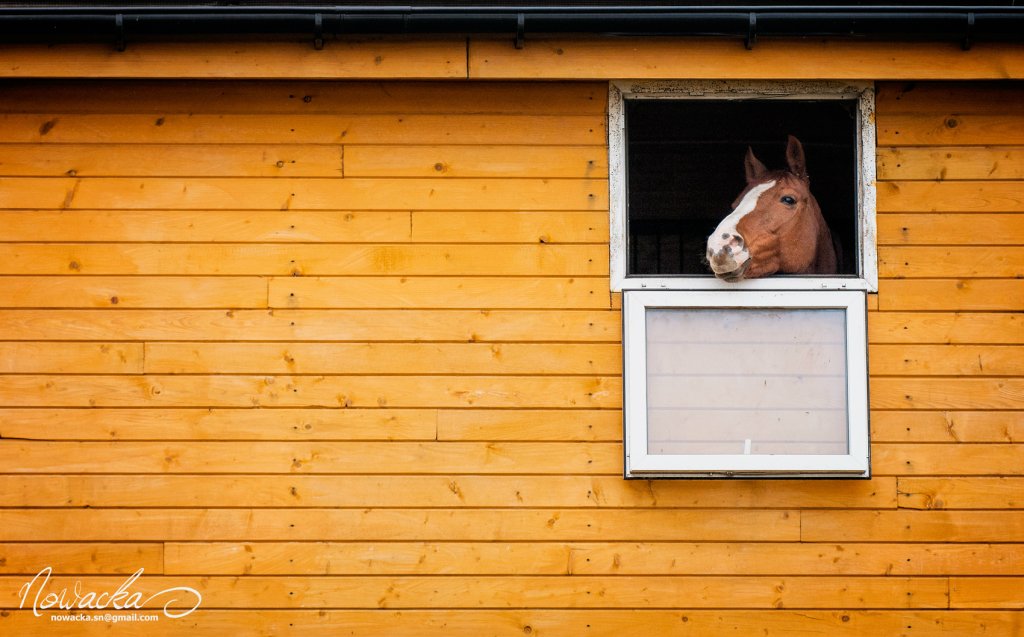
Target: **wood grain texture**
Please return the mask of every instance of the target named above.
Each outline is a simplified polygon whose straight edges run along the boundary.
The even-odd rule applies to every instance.
[[[913,411],[879,410],[871,413],[872,439],[877,441],[894,442],[983,442],[1018,443],[1024,440],[1024,411]]]
[[[1024,344],[1024,313],[997,313],[914,311],[900,312],[891,311],[880,312],[870,312],[868,323],[869,343],[926,344]]]
[[[278,344],[190,343],[151,343],[146,345],[145,369],[146,373],[165,374],[224,373],[233,374],[523,374],[550,375],[621,375],[621,346],[609,344],[492,344],[473,343],[455,344],[334,344],[312,343]]]
[[[877,218],[879,245],[946,245],[961,246],[974,244],[994,247],[993,252],[998,252],[1001,246],[1019,246],[1024,240],[1024,222],[1021,214],[953,213],[937,214],[879,214]],[[926,203],[919,206],[930,208],[934,204]]]
[[[13,276],[0,278],[0,306],[11,308],[266,308],[268,279],[257,277],[143,277],[121,276],[97,277],[65,276]]]
[[[800,536],[800,513],[788,510],[629,510],[530,509],[510,514],[507,510],[483,509],[160,509],[60,509],[40,508],[5,511],[5,525],[0,528],[0,541],[237,541],[243,538],[250,541],[562,541],[674,541],[678,540],[751,541],[797,541]],[[1003,522],[1003,536],[1010,540],[1018,534],[1017,527],[1008,524],[1016,513],[994,514],[974,513],[978,535],[993,535],[995,522]],[[952,515],[938,512],[923,514],[930,516]]]
[[[1019,84],[1000,82],[881,82],[876,85],[876,107],[887,113],[979,113],[1024,115],[1024,93]]]
[[[360,542],[265,542],[243,543],[221,542],[170,542],[165,544],[166,574],[279,575],[450,575],[454,574],[513,575],[533,573],[557,575],[770,575],[793,573],[816,575],[970,575],[980,573],[1018,575],[1024,572],[1024,561],[1016,544],[804,544],[744,542],[536,543],[399,542],[380,544]]]
[[[248,610],[199,610],[180,623],[165,621],[140,629],[139,625],[126,624],[125,635],[179,635],[182,627],[205,634],[260,636],[347,632],[360,637],[385,637],[398,634],[412,634],[430,637],[458,634],[518,637],[528,632],[561,637],[589,634],[599,637],[613,637],[641,628],[651,634],[697,636],[712,634],[725,628],[738,635],[822,634],[844,637],[868,634],[890,635],[911,634],[927,637],[950,637],[983,632],[993,637],[1016,637],[1019,633],[1018,613],[1013,610],[784,610],[545,610],[371,610],[265,610],[254,623]],[[29,610],[8,612],[2,625],[18,634],[31,630],[39,621]],[[80,623],[58,629],[66,635],[98,635],[107,632],[102,622]]]
[[[168,454],[175,454],[174,466],[146,466],[142,460],[112,460],[106,469],[111,474],[133,464],[130,482],[121,475],[12,474],[39,457],[31,452],[29,460],[11,464],[0,477],[2,506],[92,507],[178,507],[201,508],[248,507],[422,507],[530,509],[562,506],[595,509],[649,509],[654,508],[755,509],[770,495],[775,506],[889,509],[896,508],[896,479],[889,477],[838,485],[817,481],[794,481],[769,487],[757,481],[708,482],[701,484],[623,481],[618,475],[594,475],[621,471],[608,449],[618,445],[587,445],[507,443],[487,449],[496,459],[484,458],[477,452],[483,445],[441,444],[405,447],[408,465],[389,465],[404,448],[393,443],[379,458],[379,466],[345,475],[304,475],[344,469],[337,458],[325,457],[345,449],[343,445],[275,445],[283,454],[314,449],[317,457],[292,466],[269,452],[266,445],[251,444],[254,457],[264,461],[254,469],[255,460],[216,467],[199,464],[229,445],[191,445],[164,444]],[[528,475],[537,469],[544,474],[539,451],[566,454],[561,475]],[[64,444],[44,446],[50,449],[76,449],[105,458],[104,450]],[[258,471],[263,475],[197,475],[207,471],[222,474],[228,471]],[[365,444],[368,453],[378,452],[384,445]],[[144,449],[144,445],[134,445],[124,453]],[[442,475],[431,475],[447,466],[449,470]],[[419,475],[394,475],[401,470]],[[516,475],[486,475],[514,471]],[[157,474],[139,475],[148,470]]]
[[[879,309],[883,311],[894,310],[996,311],[1019,312],[1024,310],[1024,279],[889,279],[879,281]]]
[[[813,39],[764,41],[749,52],[730,40],[614,38],[610,39],[579,39],[534,39],[530,48],[516,49],[503,40],[472,40],[469,51],[469,77],[481,79],[511,79],[525,77],[551,79],[604,79],[611,78],[656,79],[686,78],[716,80],[731,79],[817,79],[824,78],[860,80],[866,77],[878,80],[895,79],[931,80],[978,79],[1004,80],[1024,76],[1024,68],[1013,45],[988,44],[974,49],[967,55],[953,44],[915,43],[910,42],[884,43]]]
[[[610,308],[607,279],[602,277],[457,277],[275,277],[269,280],[270,306],[274,308],[297,309],[302,308],[370,308],[533,309],[584,309]]]
[[[1024,348],[1016,346],[918,345],[872,345],[869,349],[870,374],[875,375],[912,375],[925,376],[938,375],[961,376],[1024,376]]]
[[[36,408],[26,409],[0,409],[0,436],[11,439],[34,440],[193,440],[435,440],[439,415],[435,409],[279,409],[269,410],[247,409],[166,408],[160,409]],[[586,415],[579,415],[580,420],[586,421]]]
[[[461,40],[372,40],[364,41],[338,40],[318,52],[307,44],[272,42],[206,42],[199,48],[187,42],[134,42],[131,51],[122,56],[102,45],[68,44],[57,46],[35,45],[8,45],[3,48],[3,57],[7,61],[0,69],[4,77],[97,78],[234,78],[281,79],[396,78],[461,78],[466,76],[465,42]]]
[[[411,275],[465,275],[528,276],[538,273],[591,276],[608,274],[608,248],[600,245],[490,245],[326,244],[320,245],[268,244],[162,244],[136,243],[42,244],[20,243],[0,245],[0,275],[118,275],[123,274],[195,276],[228,275],[310,276],[329,275]]]
[[[236,243],[335,243],[342,241],[355,243],[376,242],[389,243],[410,241],[410,213],[406,211],[358,211],[330,210],[305,212],[283,211],[252,211],[178,210],[156,211],[106,210],[56,211],[40,210],[18,211],[2,210],[0,214],[7,238],[12,241],[33,242],[190,243],[195,242]]]
[[[1021,192],[1019,182],[1011,181],[888,181],[879,183],[878,190],[877,208],[880,213],[893,212],[916,212],[991,213],[1024,211],[1024,196]]]
[[[621,455],[617,444],[581,442],[513,442],[493,443],[471,442],[326,442],[195,442],[5,441],[0,447],[3,470],[7,473],[52,473],[56,472],[134,474],[143,482],[142,474],[161,473],[376,474],[430,474],[551,473],[553,455],[559,457],[559,468],[570,474],[621,474]],[[301,501],[301,497],[293,492],[290,504]],[[407,500],[405,506],[415,505]]]
[[[1017,587],[1024,572],[1022,321],[1024,220],[1020,86],[978,78],[1022,75],[1017,52],[1006,47],[852,42],[762,42],[750,52],[732,42],[531,39],[521,51],[505,40],[329,42],[322,52],[288,43],[199,47],[153,44],[117,55],[89,47],[23,48],[7,61],[8,73],[105,75],[180,76],[193,64],[190,81],[15,79],[0,94],[0,580],[0,633],[34,634],[45,620],[17,607],[17,590],[43,566],[53,565],[57,583],[113,588],[141,566],[145,591],[181,584],[203,590],[204,606],[186,619],[116,627],[127,634],[555,635],[1014,635],[1021,633]],[[607,77],[783,78],[968,77],[972,83],[878,83],[880,292],[869,299],[872,480],[622,480],[621,295],[608,292]],[[467,73],[573,75],[572,82],[464,81]],[[108,623],[44,622],[56,634],[107,633]],[[334,77],[446,76],[460,81],[312,81]],[[291,80],[201,80],[227,71],[254,77],[283,76]]]
[[[159,543],[34,543],[0,543],[0,573],[33,576],[46,566],[51,566],[56,574],[118,574],[129,575],[143,567],[147,573],[156,574],[163,572],[164,564],[164,546]]]
[[[353,80],[266,80],[240,79],[189,81],[185,91],[181,82],[153,79],[135,79],[128,83],[118,80],[90,80],[70,81],[58,79],[25,78],[7,80],[0,112],[17,113],[38,113],[49,112],[105,114],[127,113],[159,115],[196,113],[217,114],[384,114],[405,115],[409,114],[602,115],[605,111],[607,85],[604,81],[549,83],[526,81],[481,83],[402,80],[357,81]],[[124,99],[127,91],[132,99]]]
[[[899,479],[899,495],[900,507],[916,509],[1024,509],[1024,497],[1022,497],[1024,480],[1016,477],[948,477],[932,478],[907,477]]]
[[[958,246],[950,247],[912,246],[880,246],[878,250],[878,260],[879,276],[885,278],[1024,278],[1024,248],[1016,246],[1004,246],[994,245],[979,247]]]
[[[287,115],[234,113],[212,115],[202,114],[167,114],[163,115],[50,113],[37,114],[0,113],[0,143],[73,144],[122,144],[133,143],[156,144],[233,144],[241,140],[257,144],[411,144],[554,145],[604,145],[605,119],[598,115],[580,115],[422,114],[383,115],[377,114],[291,114]]]
[[[1024,534],[1024,513],[1013,511],[806,511],[802,512],[801,540],[813,542],[848,542],[871,541],[956,543],[965,542],[1019,542]]]
[[[186,376],[153,374],[144,376],[80,376],[34,375],[0,376],[0,407],[320,407],[353,408],[396,407],[559,408],[574,409],[619,408],[621,404],[621,378],[605,376],[316,376],[258,376],[240,375]]]
[[[387,342],[392,341],[419,342],[449,341],[460,342],[620,342],[621,320],[618,311],[569,309],[507,310],[396,309],[258,310],[228,309],[213,310],[171,309],[167,310],[119,309],[0,309],[0,327],[7,338],[14,340],[62,340],[107,341],[120,339],[154,341],[241,341]],[[964,325],[985,324],[982,314],[972,322],[968,314],[963,321]],[[960,331],[961,320],[955,324]]]
[[[945,147],[884,147],[877,150],[877,169],[879,179],[886,180],[1017,180],[1024,179],[1024,148],[1000,146],[949,146]],[[1002,108],[1006,109],[1011,107],[1003,102]]]
[[[260,608],[276,602],[286,608],[493,608],[514,607],[643,609],[663,607],[666,599],[684,599],[686,608],[920,608],[947,608],[949,604],[946,578],[872,578],[844,577],[842,587],[831,586],[835,580],[817,577],[702,577],[626,576],[607,578],[581,575],[569,576],[448,576],[443,579],[413,576],[387,576],[371,578],[344,576],[267,577],[254,575],[245,577],[206,576],[191,586],[200,594],[203,608]],[[151,600],[142,604],[145,609],[160,609],[171,597],[157,594],[165,589],[188,585],[188,578],[155,576],[138,580],[132,590]],[[0,576],[0,606],[16,609],[21,578]],[[123,580],[110,577],[80,577],[84,589],[114,590]],[[197,598],[183,595],[169,605],[178,609],[191,607]],[[56,576],[50,580],[56,589],[73,587],[75,579]]]
[[[936,146],[975,145],[1019,145],[1024,142],[1024,136],[1019,128],[1019,115],[1011,113],[984,114],[936,113],[884,114],[878,116],[877,138],[879,145]]]
[[[950,608],[965,609],[1024,609],[1024,578],[973,578],[957,577],[950,580],[949,596]]]
[[[0,159],[0,176],[96,177],[158,177],[162,176],[253,177],[341,177],[343,173],[343,151],[341,145],[267,145],[183,144],[177,145],[133,144],[99,145],[90,143],[45,145],[30,143],[0,145],[3,155]]]
[[[512,175],[519,177],[576,178],[608,178],[607,150],[599,146],[449,146],[431,146],[403,145],[399,150],[392,146],[350,145],[345,148],[345,175],[351,177],[455,177],[500,178]]]
[[[872,409],[966,409],[1003,409],[1010,410],[1019,409],[1024,390],[1024,378],[907,378],[879,377],[872,379],[870,400]]]
[[[434,179],[367,178],[357,179],[254,178],[247,180],[224,178],[31,178],[11,177],[0,182],[0,207],[26,209],[93,209],[105,207],[133,210],[199,210],[203,209],[288,210],[382,209],[395,211],[414,209],[443,210],[602,210],[607,208],[607,183],[603,180],[496,179],[492,180],[452,179],[439,182]],[[380,198],[381,191],[388,192],[388,198]]]

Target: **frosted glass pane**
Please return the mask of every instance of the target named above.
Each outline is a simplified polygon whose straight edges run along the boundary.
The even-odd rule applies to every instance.
[[[672,454],[844,454],[848,453],[846,335],[845,311],[840,309],[703,309],[649,309],[646,314],[647,360],[648,453],[657,455]]]

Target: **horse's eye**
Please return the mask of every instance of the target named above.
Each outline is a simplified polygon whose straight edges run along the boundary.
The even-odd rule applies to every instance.
[[[786,195],[782,197],[780,201],[788,206],[792,206],[796,204],[796,199],[791,196]]]

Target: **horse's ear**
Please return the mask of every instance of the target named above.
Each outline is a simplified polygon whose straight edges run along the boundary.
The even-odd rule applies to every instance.
[[[789,135],[786,152],[787,163],[790,171],[799,178],[804,180],[808,179],[805,156],[804,151],[800,142],[796,137]]]
[[[745,169],[746,179],[748,183],[752,183],[760,181],[761,177],[767,172],[767,167],[759,160],[754,155],[752,148],[748,147],[745,159]]]

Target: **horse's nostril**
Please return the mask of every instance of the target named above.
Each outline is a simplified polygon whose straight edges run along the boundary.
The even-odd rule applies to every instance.
[[[733,237],[738,245],[741,246],[743,245],[743,238],[739,235],[734,235]]]

